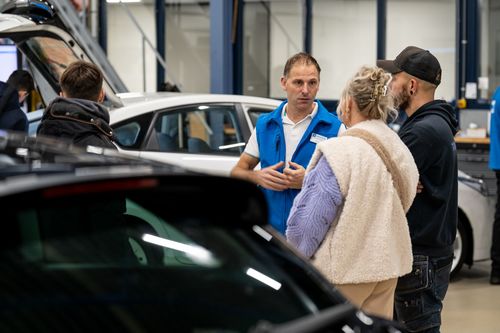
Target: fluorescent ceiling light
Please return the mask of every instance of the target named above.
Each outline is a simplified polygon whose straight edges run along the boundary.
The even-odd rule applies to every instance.
[[[265,239],[266,241],[270,241],[272,239],[272,235],[268,233],[268,232],[259,226],[258,225],[254,225],[252,228],[254,232],[255,232]]]
[[[259,272],[252,268],[249,268],[246,272],[246,274],[263,283],[267,285],[276,290],[279,290],[281,287],[281,283],[280,283],[273,279]]]
[[[143,1],[141,0],[106,0],[107,3],[121,3],[119,2],[126,3],[138,3]]]
[[[180,251],[197,258],[206,261],[210,260],[212,256],[210,252],[203,248],[199,246],[195,246],[181,243],[173,241],[159,237],[148,234],[144,234],[142,238],[144,241],[150,243],[168,248],[175,250]]]
[[[217,148],[220,150],[230,149],[232,148],[244,146],[247,144],[243,142],[241,142],[239,143],[232,144],[226,145],[222,145]]]

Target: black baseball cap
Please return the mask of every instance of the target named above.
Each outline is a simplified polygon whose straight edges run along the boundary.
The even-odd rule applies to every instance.
[[[440,64],[436,57],[428,51],[415,46],[408,46],[393,60],[377,60],[377,66],[392,74],[395,74],[403,71],[422,80],[429,82],[437,86],[440,84],[442,71]]]

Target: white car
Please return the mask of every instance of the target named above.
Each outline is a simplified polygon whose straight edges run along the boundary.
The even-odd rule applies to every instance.
[[[33,75],[38,90],[45,105],[58,95],[59,89],[58,80],[64,69],[72,62],[78,59],[88,60],[99,66],[104,72],[107,103],[112,110],[110,116],[120,150],[125,153],[178,164],[197,171],[227,175],[243,150],[258,117],[261,113],[270,111],[280,104],[278,100],[245,96],[180,94],[166,93],[148,94],[118,93],[124,86],[105,57],[97,51],[96,45],[79,44],[84,38],[75,38],[61,27],[54,18],[46,20],[41,24],[34,19],[14,14],[0,14],[0,37],[12,40],[24,55]],[[483,195],[480,182],[461,173],[459,181],[459,222],[457,239],[455,243],[455,260],[453,264],[453,275],[457,274],[463,263],[471,265],[474,261],[488,259],[495,202],[495,198]],[[31,125],[29,130],[34,133],[43,111],[41,110],[29,115]],[[40,19],[40,10],[35,13]]]
[[[278,100],[248,96],[228,95],[192,94],[194,95],[181,95],[135,104],[110,111],[110,123],[114,131],[117,142],[124,153],[177,164],[189,169],[218,175],[229,176],[230,171],[239,158],[260,114],[270,112],[280,104]]]
[[[457,236],[454,245],[454,260],[452,266],[452,277],[455,277],[464,263],[470,267],[475,261],[481,261],[490,259],[490,249],[492,241],[492,234],[495,211],[496,200],[496,196],[489,194],[482,180],[473,178],[459,170],[458,195],[458,225]]]

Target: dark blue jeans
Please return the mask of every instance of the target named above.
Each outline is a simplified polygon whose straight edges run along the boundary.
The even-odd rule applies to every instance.
[[[395,296],[395,320],[402,322],[406,329],[410,332],[417,332],[436,333],[440,332],[442,303],[447,292],[452,261],[452,257],[431,258],[427,256],[419,255],[414,255],[412,272],[398,279]]]

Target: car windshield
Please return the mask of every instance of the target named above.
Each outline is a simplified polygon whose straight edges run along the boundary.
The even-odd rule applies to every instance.
[[[43,34],[40,32],[29,34],[24,33],[12,36],[5,32],[3,35],[14,40],[18,48],[25,56],[28,62],[31,66],[33,76],[39,90],[46,105],[54,98],[58,96],[60,91],[59,82],[61,75],[68,66],[75,61],[84,59],[84,52],[75,47],[72,41],[67,43],[56,35],[45,33],[49,36],[35,34]],[[117,98],[116,97],[106,78],[106,72],[103,84],[106,94],[105,104],[109,106],[120,106],[112,102]]]
[[[1,199],[2,207],[15,207],[2,216],[0,295],[4,307],[10,310],[0,314],[1,322],[11,327],[52,331],[78,324],[82,330],[143,331],[200,332],[243,332],[254,326],[261,320],[282,323],[331,307],[339,301],[327,286],[320,283],[319,275],[295,255],[259,222],[265,215],[265,210],[258,208],[261,202],[251,197],[245,198],[245,185],[227,189],[231,180],[204,182],[200,176],[133,178],[57,186]],[[237,190],[239,194],[238,201],[227,195]]]
[[[26,40],[25,43],[28,49],[33,55],[39,63],[44,65],[45,70],[50,74],[55,82],[59,82],[60,77],[66,68],[73,62],[79,60],[70,48],[61,40],[48,37],[33,37]]]

